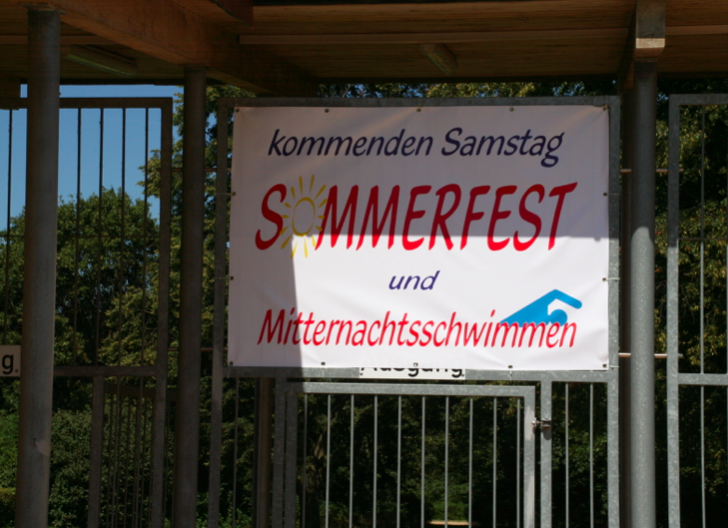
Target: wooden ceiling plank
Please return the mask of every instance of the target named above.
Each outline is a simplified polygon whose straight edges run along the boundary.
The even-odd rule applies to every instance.
[[[603,28],[584,30],[553,30],[468,32],[456,33],[373,33],[351,34],[319,34],[253,35],[245,34],[239,36],[239,43],[246,45],[322,45],[345,44],[431,44],[442,43],[451,44],[455,43],[542,40],[568,40],[619,37],[626,38],[629,32],[628,28]],[[665,27],[666,36],[701,35],[715,35],[728,34],[728,25],[704,25],[702,26],[681,26]]]
[[[61,46],[68,46],[74,45],[83,46],[99,46],[112,45],[115,43],[107,39],[97,36],[67,35],[69,36],[61,35]],[[0,45],[27,45],[28,39],[27,35],[0,35]]]
[[[119,1],[97,0],[50,0],[49,3],[64,11],[63,22],[80,29],[171,63],[181,65],[200,65],[208,67],[208,76],[258,92],[270,91],[284,95],[314,95],[317,85],[313,78],[301,69],[262,49],[239,45],[236,36],[190,11],[182,8],[170,0],[129,0]],[[21,5],[28,0],[10,0]]]

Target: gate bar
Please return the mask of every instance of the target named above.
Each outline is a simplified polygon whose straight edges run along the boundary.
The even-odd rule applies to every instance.
[[[17,491],[15,515],[15,526],[27,528],[45,528],[48,521],[54,347],[58,185],[60,54],[60,11],[47,6],[28,5],[28,97],[27,130],[26,239],[24,253],[24,283],[22,341],[22,364],[19,411]]]
[[[227,283],[226,254],[226,244],[215,243],[215,258],[214,310],[211,395],[209,488],[208,501],[208,528],[217,528],[219,524],[219,511],[221,478],[222,430],[223,382],[222,370],[224,366],[225,318],[225,291]],[[219,105],[217,112],[218,131],[217,136],[218,143],[216,168],[215,221],[215,241],[227,240],[228,168],[228,127],[223,125],[227,123],[229,115],[228,107]],[[252,527],[256,526],[254,508]]]

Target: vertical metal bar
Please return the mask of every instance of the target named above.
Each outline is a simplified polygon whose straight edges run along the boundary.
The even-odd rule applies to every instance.
[[[79,274],[80,246],[80,239],[82,235],[80,231],[81,201],[81,175],[82,159],[81,155],[82,151],[82,109],[77,109],[77,154],[76,158],[77,166],[76,199],[75,237],[74,268],[74,289],[73,312],[73,341],[72,345],[73,351],[73,364],[78,364],[78,292],[80,273]]]
[[[228,169],[228,126],[229,108],[219,102],[217,113],[217,146],[215,212],[215,268],[212,363],[210,436],[209,500],[208,507],[208,528],[219,528],[221,473],[223,392],[223,380],[225,329],[225,289],[227,281],[226,256],[227,238]],[[252,526],[256,527],[257,501],[253,508],[253,519]],[[268,460],[270,460],[270,451],[268,451]],[[254,467],[258,464],[254,460]]]
[[[274,444],[273,453],[274,457],[273,464],[272,499],[271,514],[271,528],[282,528],[283,498],[283,471],[285,440],[285,409],[286,403],[283,386],[285,382],[283,378],[277,378],[275,388],[275,415]]]
[[[620,191],[620,231],[619,264],[620,268],[619,309],[620,351],[631,351],[630,324],[631,262],[630,240],[632,232],[631,218],[632,196],[632,173],[620,174],[621,181]],[[619,494],[620,515],[617,521],[621,528],[631,528],[631,513],[630,506],[632,499],[630,473],[631,462],[630,457],[630,385],[631,367],[629,358],[618,359],[619,407],[618,419],[619,423]],[[622,137],[622,167],[631,168],[633,161],[633,148],[634,94],[632,90],[621,93],[621,101],[623,110]],[[614,109],[610,107],[610,118],[612,113]],[[612,514],[612,509],[610,504],[610,517]]]
[[[594,528],[594,415],[594,383],[589,384],[589,492],[590,514],[590,528]]]
[[[656,521],[655,487],[654,378],[654,274],[655,186],[656,90],[657,71],[655,63],[637,61],[634,66],[635,120],[634,129],[634,158],[632,178],[632,211],[631,266],[632,277],[630,300],[631,304],[630,333],[632,342],[631,359],[631,444],[632,528],[654,528]]]
[[[12,186],[12,159],[13,137],[13,110],[9,110],[8,139],[8,169],[7,173],[8,177],[7,196],[6,231],[5,271],[4,298],[4,311],[3,318],[4,322],[3,339],[3,344],[7,346],[9,302],[10,264],[11,236],[11,208]]]
[[[142,278],[143,282],[141,306],[141,336],[140,365],[145,365],[145,354],[147,346],[147,322],[146,318],[147,296],[147,287],[148,277],[147,268],[148,262],[149,242],[147,238],[148,227],[149,195],[149,124],[149,109],[146,107],[145,112],[144,157],[144,190],[143,192],[144,214],[142,225],[143,254],[142,259]]]
[[[109,393],[111,394],[108,416],[109,420],[108,429],[108,442],[107,459],[109,462],[109,467],[112,467],[113,457],[115,446],[114,440],[115,438],[115,429],[117,425],[115,418],[115,409],[119,402],[117,400],[115,393]],[[108,528],[111,526],[113,511],[111,503],[113,496],[113,473],[106,478],[106,505],[105,524]]]
[[[148,443],[148,422],[149,402],[144,401],[143,407],[142,424],[142,438],[141,442],[142,450],[142,458],[147,468],[151,462],[152,447]],[[145,494],[145,480],[143,472],[140,480],[139,503],[137,521],[135,528],[142,528],[144,519],[148,517],[150,510],[146,507],[149,503]]]
[[[296,524],[296,496],[297,466],[298,415],[298,394],[293,391],[289,391],[287,395],[287,416],[286,423],[287,427],[286,440],[285,498],[285,528],[295,528]]]
[[[705,236],[705,137],[705,107],[701,106],[701,157],[700,180],[700,236],[699,293],[700,297],[699,302],[699,328],[700,358],[700,374],[704,373],[704,270]]]
[[[377,489],[378,455],[378,396],[374,395],[374,435],[373,442],[374,440],[373,453],[373,500],[372,523],[373,528],[376,528],[377,518]]]
[[[239,378],[235,378],[235,405],[233,451],[233,474],[231,521],[232,528],[236,528],[237,512],[237,484],[238,480],[237,476],[238,472],[238,447],[239,443],[238,439],[239,435],[239,392],[240,382]]]
[[[550,428],[541,428],[541,459],[540,463],[541,473],[541,528],[552,528],[552,433]],[[549,379],[541,382],[541,421],[552,421],[552,381]]]
[[[308,394],[304,394],[304,414],[303,451],[302,499],[301,512],[301,528],[305,528],[306,524],[306,510],[308,498],[307,465],[307,459],[308,455],[307,451],[308,441]],[[350,520],[351,518],[351,498],[350,500]],[[350,490],[352,485],[350,481]]]
[[[326,447],[326,463],[325,486],[325,528],[329,528],[330,500],[330,477],[331,455],[331,396],[330,393],[327,397]]]
[[[425,524],[425,483],[426,443],[426,397],[422,396],[422,414],[421,423],[422,427],[421,438],[421,480],[420,484],[421,492],[421,503],[420,507],[421,511],[421,528],[424,528]]]
[[[88,528],[99,528],[100,524],[101,492],[102,480],[104,409],[104,380],[103,376],[94,376],[93,381],[91,436],[89,491],[89,504],[87,516],[87,520]]]
[[[150,500],[150,528],[163,528],[164,524],[166,457],[166,434],[168,418],[167,386],[169,319],[169,295],[171,240],[171,171],[172,149],[172,102],[169,98],[161,108],[160,175],[159,243],[158,286],[157,343],[156,347],[155,384],[151,431],[152,441],[151,451]]]
[[[162,473],[163,471],[162,489],[160,493],[161,499],[161,505],[156,508],[166,513],[172,507],[173,499],[170,495],[169,490],[171,483],[171,479],[173,460],[173,456],[164,456],[163,458]],[[172,412],[173,403],[170,399],[167,403],[167,408],[164,417],[165,421],[164,436],[164,454],[169,452],[170,445],[173,445],[174,439],[171,426],[173,411]],[[153,503],[150,522],[154,522],[155,507]],[[152,487],[154,487],[154,474],[152,480]],[[166,524],[166,518],[162,517],[164,523]]]
[[[178,389],[175,437],[174,524],[176,528],[195,528],[196,520],[198,478],[201,350],[204,199],[205,172],[206,84],[206,70],[202,67],[186,67],[184,91],[185,98],[184,113],[182,227],[181,231],[180,320],[178,370]]]
[[[400,528],[400,513],[401,491],[401,461],[402,449],[401,451],[402,443],[402,397],[398,396],[398,412],[397,435],[397,488],[396,511],[396,528]]]
[[[497,398],[493,398],[493,426],[492,449],[492,524],[493,528],[496,528],[497,512],[497,430],[498,426],[497,421]]]
[[[468,449],[468,524],[469,528],[472,528],[473,523],[472,518],[472,498],[473,494],[472,492],[473,484],[472,480],[473,474],[473,406],[474,402],[473,398],[469,398],[469,426]]]
[[[126,426],[126,434],[123,465],[124,469],[123,477],[122,481],[124,489],[122,513],[121,518],[123,522],[122,526],[126,528],[128,519],[129,489],[129,471],[133,468],[129,461],[133,456],[131,436],[132,430],[132,421],[133,411],[132,398],[127,396],[127,409],[125,422]]]
[[[521,528],[521,507],[522,503],[521,490],[521,433],[521,401],[516,399],[517,411],[516,454],[516,528]]]
[[[619,399],[621,388],[619,350],[621,339],[628,337],[622,328],[621,312],[624,305],[620,303],[620,296],[624,284],[619,281],[607,281],[609,316],[607,382],[607,492],[608,514],[607,521],[609,528],[620,528],[621,513],[620,504],[620,481],[625,479],[624,473],[620,474],[620,433],[621,429]],[[620,257],[626,244],[626,238],[620,238],[621,229],[620,224],[620,143],[621,106],[618,97],[612,97],[608,107],[610,120],[609,129],[609,277],[623,277],[620,267]],[[621,528],[630,528],[625,523]]]
[[[667,257],[667,404],[668,510],[669,528],[680,528],[680,473],[679,450],[679,418],[678,355],[679,351],[678,336],[678,276],[679,228],[679,173],[680,151],[680,104],[673,97],[669,100],[669,132],[668,199],[668,234]]]
[[[105,109],[101,108],[100,112],[99,131],[99,181],[96,242],[97,240],[96,269],[96,321],[94,360],[94,364],[98,365],[99,363],[102,338],[101,332],[102,324],[101,320],[102,316],[102,311],[101,302],[102,296],[101,285],[103,245],[103,202],[104,190],[103,186],[104,178],[104,153]]]
[[[445,432],[444,445],[445,449],[444,470],[444,526],[447,528],[448,524],[448,512],[449,498],[448,494],[449,490],[449,397],[445,397]]]
[[[123,465],[124,471],[122,480],[124,489],[124,493],[122,513],[121,517],[123,521],[122,527],[126,528],[127,524],[128,516],[129,488],[129,471],[131,466],[130,459],[133,455],[131,448],[132,446],[131,438],[133,409],[131,397],[127,397],[127,410],[125,423],[126,425],[126,436],[124,450],[124,461]]]
[[[255,384],[255,417],[254,440],[253,485],[253,528],[267,528],[270,522],[271,480],[271,452],[272,440],[273,378],[257,378]],[[220,310],[224,317],[225,309],[224,303]],[[224,212],[223,218],[226,223],[227,216]]]
[[[565,527],[569,528],[570,522],[570,473],[569,432],[569,385],[567,382],[565,385]]]
[[[27,528],[46,527],[48,512],[54,348],[58,182],[60,19],[58,10],[40,5],[30,5],[28,9],[28,81],[26,205],[25,216],[24,283],[22,327],[22,364],[19,407],[18,455],[17,462],[15,526]]]
[[[535,512],[536,506],[535,498],[536,494],[535,469],[536,462],[535,458],[535,433],[533,425],[535,418],[535,387],[530,387],[524,398],[523,427],[524,444],[523,453],[523,477],[524,481],[523,492],[523,524],[524,528],[534,528],[536,524]]]
[[[350,461],[349,484],[349,528],[353,528],[353,506],[354,484],[354,450],[355,442],[354,438],[355,428],[355,397],[352,393],[350,397]]]
[[[118,354],[117,361],[118,365],[122,364],[123,341],[122,333],[123,325],[123,315],[125,285],[124,270],[125,226],[126,178],[126,109],[122,109],[122,127],[121,164],[121,193],[120,216],[119,259],[119,272],[118,295],[119,299],[118,312],[117,335]]]
[[[113,443],[114,447],[113,456],[113,474],[110,480],[111,484],[111,509],[112,513],[111,522],[111,528],[117,527],[119,507],[118,509],[119,499],[119,475],[120,455],[123,419],[122,405],[123,401],[121,397],[121,378],[116,378],[116,414],[115,419],[116,425]]]
[[[140,487],[142,466],[142,455],[144,447],[142,444],[142,411],[144,404],[144,379],[140,378],[138,383],[139,385],[139,390],[137,398],[136,414],[135,419],[134,463],[133,482],[132,505],[132,528],[137,528],[137,520],[139,513],[141,499],[140,494]]]
[[[705,462],[705,416],[704,393],[705,387],[700,385],[700,396],[701,400],[700,409],[700,454],[701,476],[701,500],[702,526],[705,528],[706,524],[706,485]]]
[[[700,188],[701,192],[700,209],[700,305],[700,327],[699,331],[700,347],[700,372],[702,375],[705,371],[705,360],[704,353],[705,345],[704,341],[705,321],[704,307],[705,259],[705,112],[705,106],[701,106],[701,149]],[[706,524],[706,502],[705,469],[704,406],[704,386],[700,386],[700,413],[701,471],[701,491],[702,525],[705,528]]]

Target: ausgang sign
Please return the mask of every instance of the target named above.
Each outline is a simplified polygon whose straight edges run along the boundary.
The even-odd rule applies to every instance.
[[[229,359],[237,366],[270,366],[552,370],[605,368],[608,349],[608,145],[609,113],[595,106],[481,107],[335,108],[289,107],[239,108],[235,115],[230,246]]]

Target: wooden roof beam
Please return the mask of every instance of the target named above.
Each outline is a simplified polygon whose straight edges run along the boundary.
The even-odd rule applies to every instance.
[[[619,91],[631,89],[633,84],[634,64],[639,61],[657,61],[665,46],[666,29],[665,24],[665,0],[637,0],[633,20],[631,25],[619,71]]]
[[[283,95],[307,96],[316,94],[317,84],[314,78],[299,68],[262,49],[239,44],[237,36],[170,0],[128,0],[120,1],[98,0],[44,0],[66,13],[61,20],[67,24],[173,64],[183,65],[198,65],[207,67],[209,77],[256,92],[271,92]],[[19,4],[26,4],[29,0],[10,0]]]

